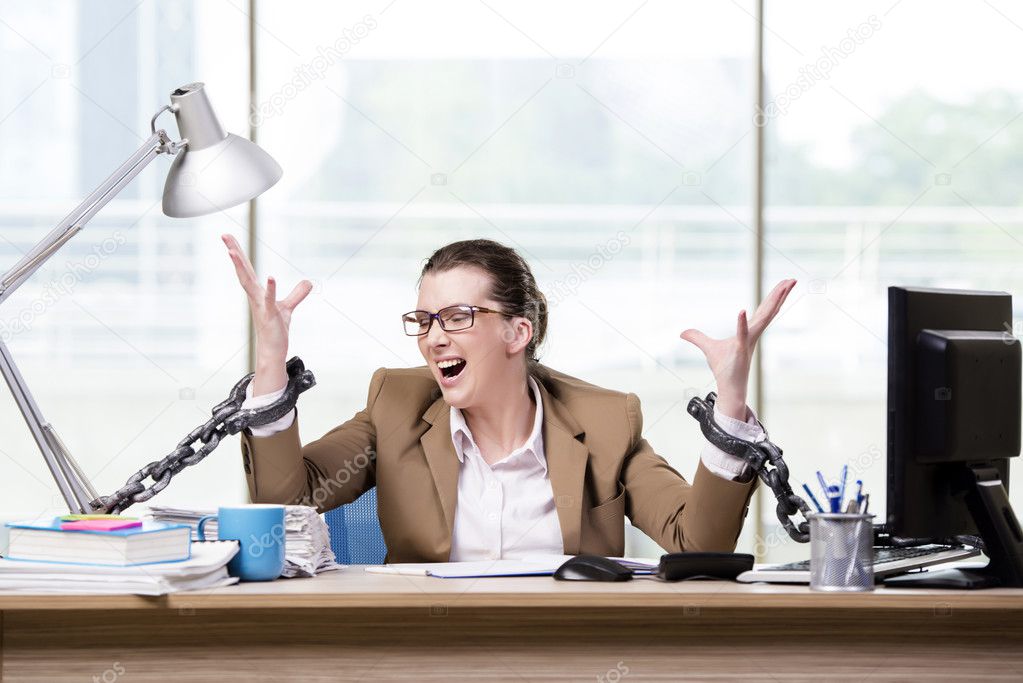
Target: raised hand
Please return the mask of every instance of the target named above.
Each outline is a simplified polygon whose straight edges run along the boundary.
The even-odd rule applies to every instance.
[[[294,309],[311,292],[312,284],[306,280],[299,282],[285,299],[278,301],[276,297],[276,283],[274,277],[268,277],[265,288],[261,285],[252,265],[233,236],[226,234],[221,237],[226,246],[238,279],[247,296],[254,327],[256,340],[256,370],[253,382],[253,395],[261,395],[283,388],[287,383],[286,365],[290,322]]]
[[[722,414],[744,421],[746,417],[746,395],[752,357],[757,341],[780,310],[786,298],[796,283],[795,279],[780,281],[757,308],[752,319],[748,321],[745,309],[739,312],[735,336],[721,339],[712,339],[698,329],[687,329],[680,334],[681,338],[697,346],[704,354],[716,381],[718,396],[715,409]]]

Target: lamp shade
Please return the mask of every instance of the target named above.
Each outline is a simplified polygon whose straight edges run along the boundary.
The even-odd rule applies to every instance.
[[[282,169],[270,155],[249,140],[226,132],[219,122],[205,92],[203,83],[194,83],[177,88],[170,96],[180,135],[188,143],[177,155],[170,168],[164,188],[162,207],[166,216],[187,218],[214,213],[248,201],[273,186],[282,177]]]

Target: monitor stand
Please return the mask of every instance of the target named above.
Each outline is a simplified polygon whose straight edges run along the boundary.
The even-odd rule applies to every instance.
[[[1013,511],[998,470],[987,463],[965,466],[967,492],[966,503],[984,542],[989,563],[984,567],[917,572],[885,579],[884,585],[890,587],[946,588],[967,589],[998,587],[1023,587],[1023,532]]]

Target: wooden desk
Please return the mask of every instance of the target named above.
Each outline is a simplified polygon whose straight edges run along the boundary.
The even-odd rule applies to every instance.
[[[368,574],[356,567],[314,578],[241,585],[204,593],[181,593],[159,598],[0,594],[3,681],[221,681],[342,680],[492,681],[793,680],[900,680],[984,678],[988,680],[1023,680],[1023,590],[948,592],[880,589],[871,594],[819,594],[802,587],[751,585],[716,582],[663,583],[645,578],[622,584],[562,583],[546,578],[453,580]]]

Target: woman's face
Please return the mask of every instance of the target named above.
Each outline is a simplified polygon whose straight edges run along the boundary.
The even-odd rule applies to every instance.
[[[517,378],[521,380],[522,354],[532,335],[531,323],[524,318],[477,312],[471,328],[450,332],[444,331],[435,318],[428,333],[417,338],[420,350],[449,405],[461,409],[480,405],[482,397],[493,396],[494,390]],[[446,271],[429,273],[422,279],[416,309],[434,313],[446,307],[461,304],[501,310],[502,306],[487,296],[491,290],[491,277],[480,269],[460,266]],[[448,361],[463,361],[443,370],[437,363],[448,365]]]

